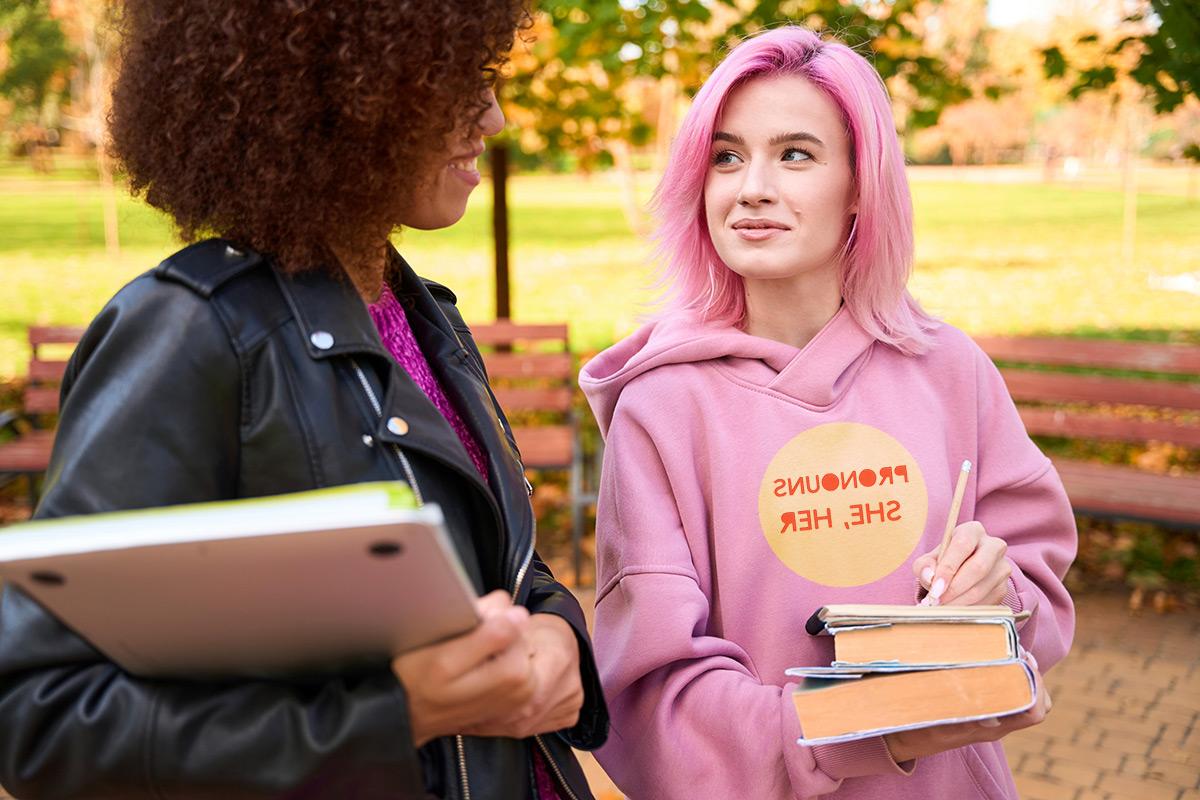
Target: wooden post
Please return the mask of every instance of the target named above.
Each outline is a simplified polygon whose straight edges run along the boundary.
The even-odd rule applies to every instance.
[[[1137,214],[1137,180],[1135,172],[1137,153],[1133,102],[1126,101],[1124,110],[1125,124],[1122,169],[1123,209],[1122,255],[1122,270],[1132,268],[1135,258],[1135,245]]]
[[[497,142],[491,145],[488,152],[492,178],[493,194],[493,210],[492,215],[495,262],[495,315],[497,319],[511,319],[510,288],[509,283],[507,186],[508,168],[508,154],[507,143]]]

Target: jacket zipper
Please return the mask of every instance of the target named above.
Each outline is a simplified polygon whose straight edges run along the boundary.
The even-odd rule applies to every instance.
[[[530,544],[516,575],[510,595],[515,604],[520,587],[531,564],[536,545],[537,527],[536,518],[533,518]],[[455,743],[463,800],[471,800],[470,786],[465,754],[464,737],[456,734]],[[535,735],[534,739],[570,800],[577,800],[540,735]],[[368,399],[378,418],[383,418],[382,406],[356,360],[352,358],[351,361],[358,379]],[[424,502],[410,464],[399,445],[391,443],[394,451],[407,477],[419,505]],[[531,488],[526,479],[526,488]]]
[[[458,760],[459,772],[463,800],[471,800],[470,788],[465,755],[464,738],[462,735],[456,735],[455,741]]]
[[[566,792],[569,800],[578,800],[565,779],[559,767],[554,760],[547,746],[540,735],[535,735],[534,738],[544,757],[557,778],[559,784]],[[532,524],[533,528],[529,550],[518,572],[512,592],[512,601],[515,603],[519,588],[531,563],[533,554],[536,547],[537,525],[536,518],[533,518]]]
[[[535,739],[545,759],[551,768],[558,780],[559,784],[566,792],[569,800],[579,800],[573,792],[550,753],[549,749],[542,739],[541,735],[535,735]]]
[[[455,742],[459,776],[463,800],[471,800],[470,786],[465,754],[463,735],[456,735]],[[415,478],[415,474],[408,460],[399,445],[391,442],[393,450],[399,461],[412,489],[418,505],[425,504]],[[350,359],[358,379],[368,399],[378,418],[383,418],[382,407],[377,397],[356,360]]]

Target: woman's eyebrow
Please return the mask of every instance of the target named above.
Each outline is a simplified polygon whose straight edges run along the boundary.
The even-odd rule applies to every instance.
[[[783,143],[803,141],[812,143],[819,146],[824,146],[824,142],[818,137],[811,133],[802,131],[779,134],[769,139],[769,146],[776,146]],[[713,135],[713,141],[726,141],[741,146],[747,144],[743,138],[734,134],[722,131],[715,131]]]
[[[770,139],[769,144],[773,146],[789,142],[803,141],[812,143],[820,146],[824,146],[824,142],[818,137],[811,133],[802,131],[782,134],[774,136]]]

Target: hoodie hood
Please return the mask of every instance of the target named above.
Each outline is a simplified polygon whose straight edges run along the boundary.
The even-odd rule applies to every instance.
[[[663,366],[715,362],[731,379],[744,382],[784,395],[816,410],[836,404],[867,361],[876,340],[859,325],[844,305],[802,349],[776,341],[754,336],[727,324],[699,322],[692,316],[678,314],[650,323],[588,362],[580,373],[580,385],[592,408],[603,435],[607,434],[621,391],[632,379]]]

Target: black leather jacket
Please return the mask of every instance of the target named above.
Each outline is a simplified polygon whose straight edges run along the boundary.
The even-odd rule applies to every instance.
[[[533,552],[534,522],[519,454],[487,384],[482,362],[448,289],[420,280],[401,259],[393,288],[429,361],[487,455],[491,486],[486,485],[447,421],[385,350],[354,287],[318,271],[285,277],[257,254],[239,252],[220,239],[187,247],[121,290],[93,321],[67,368],[58,438],[37,518],[281,493],[373,480],[414,480],[425,501],[439,503],[466,568],[480,593],[502,587],[532,611],[559,614],[578,632],[586,700],[575,728],[531,740],[446,737],[417,750],[412,746],[404,690],[384,663],[373,671],[294,682],[197,683],[143,680],[125,673],[17,589],[6,588],[0,608],[0,783],[19,798],[259,798],[532,798],[531,747],[548,755],[564,797],[592,797],[568,745],[595,749],[606,737],[607,717],[581,609]],[[406,433],[394,433],[387,423],[394,416],[408,422]]]

